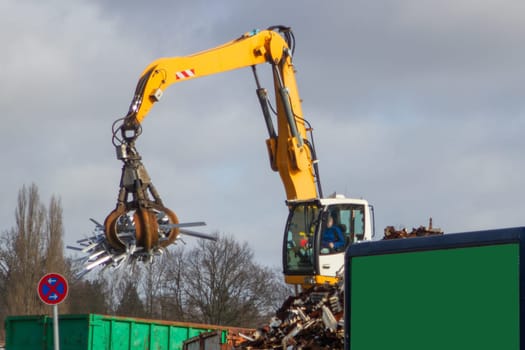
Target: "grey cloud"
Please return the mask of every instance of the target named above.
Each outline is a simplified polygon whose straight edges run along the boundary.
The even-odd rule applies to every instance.
[[[17,189],[33,180],[42,190],[43,198],[55,192],[63,197],[68,244],[92,229],[89,216],[101,221],[115,204],[120,167],[110,141],[111,122],[126,113],[138,76],[149,62],[159,57],[186,55],[221,44],[249,30],[276,24],[290,25],[294,29],[297,45],[294,59],[305,115],[314,126],[325,193],[337,190],[353,196],[369,198],[376,206],[377,231],[388,225],[421,225],[432,215],[436,224],[450,231],[522,224],[521,180],[523,139],[521,135],[525,122],[521,93],[525,73],[523,67],[524,5],[519,1],[309,1],[232,1],[219,3],[206,1],[61,1],[47,2],[10,0],[0,3],[0,37],[7,45],[0,59],[0,77],[4,87],[0,100],[3,110],[0,146],[5,152],[1,157],[8,170],[0,178],[7,188],[0,206],[4,230],[12,225]],[[265,132],[250,70],[241,70],[180,84],[170,88],[148,116],[138,146],[147,167],[164,200],[183,219],[208,221],[210,230],[220,230],[255,243],[256,257],[271,266],[280,264],[281,234],[286,216],[285,197],[278,175],[270,171],[264,144]],[[267,72],[261,67],[266,86],[271,86]]]

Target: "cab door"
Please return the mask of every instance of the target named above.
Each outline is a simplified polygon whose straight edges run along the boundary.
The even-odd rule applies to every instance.
[[[320,276],[334,277],[343,272],[345,252],[349,245],[364,239],[365,234],[365,220],[366,210],[365,205],[359,204],[337,204],[326,207],[321,216],[321,220],[316,241],[317,270]],[[322,244],[324,233],[327,229],[328,216],[332,216],[334,221],[333,225],[338,227],[343,236],[344,242],[337,242],[338,247],[331,249]],[[341,238],[337,235],[333,238],[339,241]]]

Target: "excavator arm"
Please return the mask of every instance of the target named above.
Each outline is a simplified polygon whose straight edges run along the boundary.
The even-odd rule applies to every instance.
[[[308,140],[307,131],[303,117],[292,60],[293,35],[288,27],[272,27],[266,30],[249,32],[236,39],[215,48],[184,57],[161,58],[151,63],[144,71],[139,80],[127,116],[116,121],[113,127],[114,143],[117,148],[117,157],[124,162],[117,205],[114,211],[109,214],[105,221],[105,230],[109,243],[115,247],[129,249],[118,230],[118,226],[123,217],[132,213],[136,230],[137,244],[148,251],[158,246],[164,247],[173,242],[178,234],[178,220],[175,214],[164,206],[145,169],[135,146],[135,141],[142,131],[141,124],[155,103],[160,100],[165,90],[172,84],[210,75],[252,66],[257,86],[257,92],[270,138],[266,141],[272,170],[279,172],[288,200],[307,200],[322,197],[313,146]],[[255,66],[268,62],[272,67],[276,105],[277,132],[274,128],[267,91],[260,86]],[[173,227],[165,232],[160,232],[158,222],[160,217],[167,217]]]
[[[268,126],[269,132],[268,146],[272,169],[279,171],[289,200],[298,199],[312,199],[318,196],[316,186],[311,151],[305,143],[307,136],[292,61],[291,50],[282,35],[273,30],[265,30],[258,32],[249,32],[239,38],[215,48],[188,56],[182,57],[162,58],[153,62],[145,69],[140,78],[130,108],[122,126],[124,131],[135,130],[148,114],[155,103],[160,100],[164,92],[171,84],[246,67],[251,67],[268,62],[273,68],[277,113],[278,134],[273,131],[273,126]],[[267,125],[271,125],[271,120],[266,119]],[[259,89],[258,94],[264,93]]]

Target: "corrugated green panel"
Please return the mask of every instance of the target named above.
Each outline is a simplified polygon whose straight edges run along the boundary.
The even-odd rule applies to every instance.
[[[109,345],[110,335],[109,328],[105,327],[106,324],[101,320],[101,316],[97,315],[90,315],[90,320],[89,327],[87,332],[89,335],[89,346],[85,349],[92,350],[96,349],[99,350],[105,350],[109,349]]]
[[[150,345],[149,349],[154,350],[169,349],[169,326],[163,325],[153,325],[151,330]]]
[[[177,326],[173,328],[173,332],[172,330],[171,337],[172,339],[170,344],[173,348],[173,350],[180,350],[182,349],[182,345],[184,341],[192,337],[193,332],[190,332],[191,328],[187,327],[183,327]],[[207,331],[201,329],[201,334],[203,331]],[[197,333],[197,335],[200,334],[200,333]]]
[[[118,350],[135,349],[135,345],[137,341],[142,341],[143,334],[137,334],[137,330],[135,326],[134,333],[131,332],[131,329],[134,323],[119,320],[109,320],[108,325],[109,323],[111,338],[111,345],[110,350]],[[131,338],[135,341],[132,343]]]
[[[170,330],[170,341],[169,343],[171,347],[170,350],[172,349],[174,350],[178,350],[182,349],[182,342],[187,339],[189,338],[187,328],[177,327],[172,327]]]
[[[135,350],[148,349],[151,341],[152,336],[151,329],[155,326],[151,324],[141,323],[134,323],[133,326],[132,338],[129,349],[131,350]],[[164,349],[168,348],[164,347]]]
[[[89,314],[91,315],[61,315],[59,323],[60,345],[60,350],[182,350],[183,342],[190,338],[211,330],[207,328],[199,328],[194,325],[190,326],[151,321],[140,319],[116,317]],[[5,323],[6,331],[6,350],[53,350],[53,319],[48,316],[13,316],[7,318]],[[223,330],[221,339],[226,342],[227,332]]]

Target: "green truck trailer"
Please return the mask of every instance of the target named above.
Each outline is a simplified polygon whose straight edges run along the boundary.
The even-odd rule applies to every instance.
[[[524,308],[525,294],[525,227],[452,234],[432,237],[384,241],[356,244],[349,248],[346,255],[345,280],[345,348],[353,350],[377,349],[428,350],[439,349],[512,350],[525,349],[520,336],[525,330]]]
[[[60,341],[60,350],[182,350],[184,342],[191,338],[213,332],[218,335],[220,345],[226,347],[231,341],[232,334],[242,329],[193,323],[161,321],[91,314],[83,315],[59,315]],[[6,338],[6,350],[53,350],[53,318],[48,316],[12,316],[7,318],[5,322]]]

